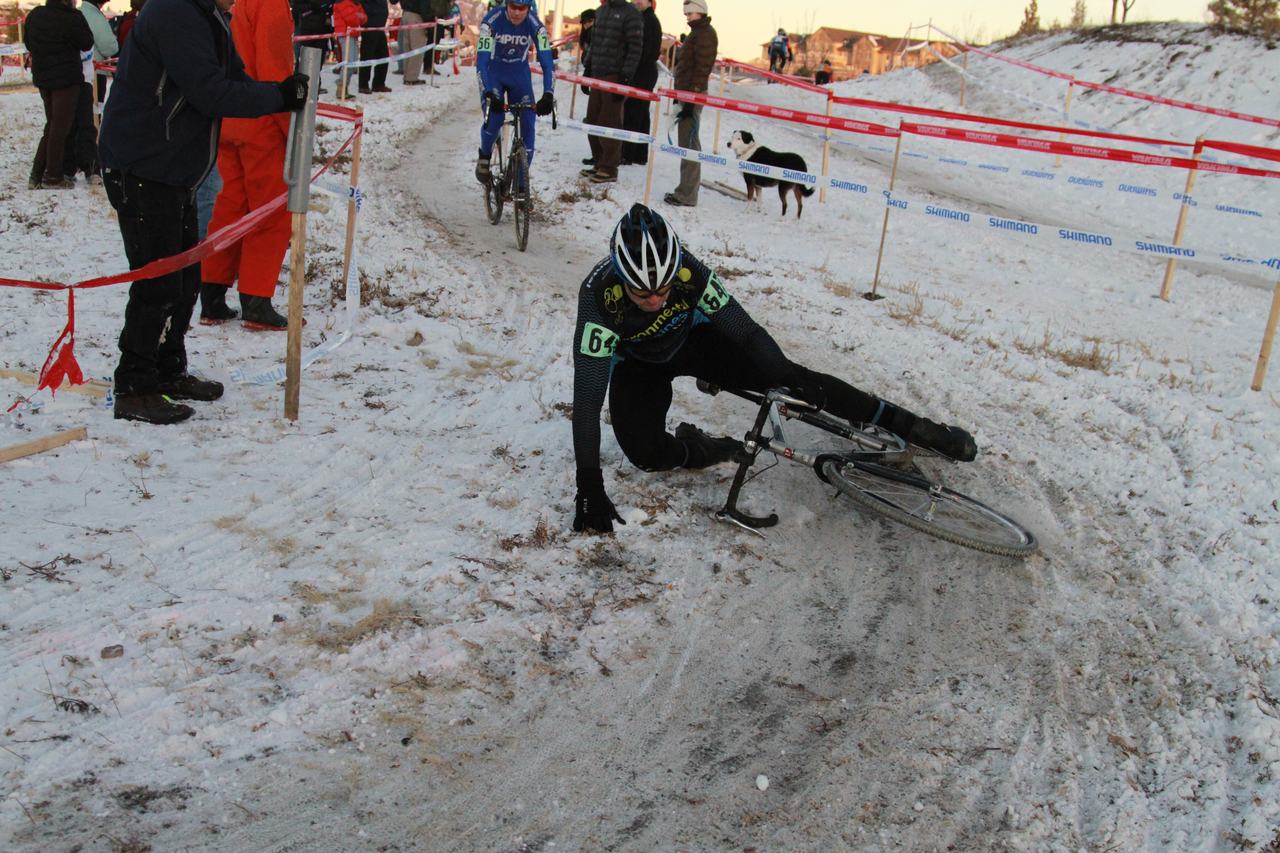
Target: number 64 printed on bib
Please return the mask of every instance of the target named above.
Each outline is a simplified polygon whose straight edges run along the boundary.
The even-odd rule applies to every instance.
[[[619,336],[608,328],[592,322],[584,324],[579,350],[584,355],[591,357],[611,358],[615,353],[619,340]]]

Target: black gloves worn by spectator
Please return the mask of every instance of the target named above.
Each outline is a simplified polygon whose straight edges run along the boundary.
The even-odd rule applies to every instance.
[[[580,86],[582,93],[589,96],[591,92],[591,88],[585,84],[581,84]]]
[[[612,521],[616,521],[625,524],[606,494],[603,483],[602,473],[599,468],[577,469],[577,491],[575,516],[573,526],[573,531],[593,531],[601,533],[613,533]]]
[[[551,92],[545,92],[538,101],[536,107],[536,115],[543,116],[549,115],[552,111],[554,106],[554,98]]]
[[[505,108],[502,96],[496,92],[490,91],[485,93],[485,100],[489,113],[501,113],[505,112]]]
[[[297,111],[305,105],[307,99],[309,79],[307,75],[296,73],[276,83],[283,97],[282,111],[289,112]]]
[[[687,104],[682,104],[675,116],[676,121],[680,121],[693,116],[693,110],[691,106]]]

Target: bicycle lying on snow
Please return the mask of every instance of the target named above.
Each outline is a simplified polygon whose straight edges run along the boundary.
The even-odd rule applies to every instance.
[[[1012,518],[929,477],[916,464],[916,457],[937,456],[878,426],[852,425],[778,389],[763,393],[741,390],[723,389],[759,405],[758,415],[744,439],[744,449],[724,507],[715,514],[717,519],[733,523],[755,532],[779,523],[777,514],[754,518],[736,506],[750,469],[761,451],[811,467],[819,479],[859,505],[931,536],[983,552],[1024,558],[1038,550],[1035,536]],[[787,423],[798,420],[832,436],[821,438],[822,447],[798,448],[787,437]],[[698,389],[713,396],[722,389],[699,379]]]
[[[511,201],[518,249],[524,252],[527,246],[532,203],[529,175],[528,153],[522,134],[520,117],[524,111],[537,109],[535,104],[512,103],[506,105],[505,110],[511,116],[503,122],[512,128],[509,153],[503,162],[503,134],[499,132],[490,160],[490,179],[484,185],[486,211],[490,222],[495,225],[500,222],[505,201]],[[551,114],[553,131],[557,126],[554,106]]]

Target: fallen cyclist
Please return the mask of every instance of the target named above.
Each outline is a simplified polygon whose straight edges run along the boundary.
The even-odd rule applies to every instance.
[[[962,429],[934,422],[860,390],[839,379],[788,360],[776,342],[724,288],[717,275],[686,249],[662,215],[638,203],[617,223],[610,241],[610,255],[596,265],[580,288],[577,321],[573,339],[574,369],[573,429],[577,490],[573,530],[609,533],[621,518],[605,492],[599,458],[600,416],[607,391],[614,434],[626,458],[642,470],[698,469],[733,460],[742,444],[729,436],[714,437],[686,422],[668,433],[665,420],[672,400],[672,380],[681,375],[701,379],[720,387],[760,391],[784,386],[804,400],[852,423],[880,425],[918,446],[958,461],[973,461],[977,451],[972,435]]]

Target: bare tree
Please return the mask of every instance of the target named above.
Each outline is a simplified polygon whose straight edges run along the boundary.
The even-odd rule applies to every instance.
[[[1071,15],[1069,22],[1070,27],[1076,29],[1085,27],[1087,13],[1085,0],[1075,0]]]
[[[1117,22],[1117,10],[1120,0],[1111,0],[1111,9],[1110,24],[1114,26]]]
[[[1024,9],[1024,19],[1016,35],[1031,35],[1040,32],[1042,28],[1039,17],[1037,0],[1031,0],[1030,4]]]
[[[1280,0],[1213,0],[1208,7],[1211,24],[1219,29],[1237,29],[1261,35],[1274,35],[1280,32]]]
[[[1123,23],[1127,21],[1127,16],[1130,10],[1138,0],[1121,0],[1122,4],[1122,13],[1121,22]]]

